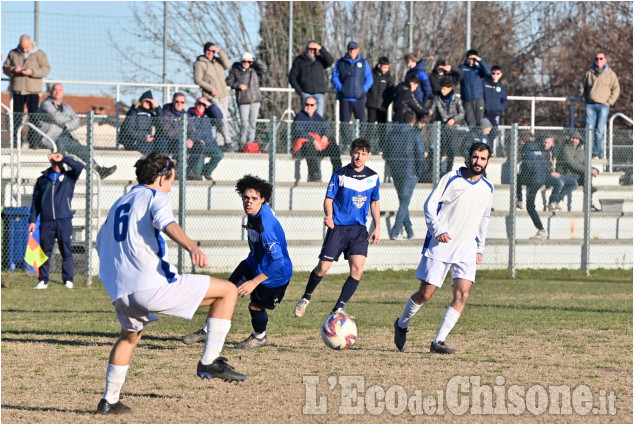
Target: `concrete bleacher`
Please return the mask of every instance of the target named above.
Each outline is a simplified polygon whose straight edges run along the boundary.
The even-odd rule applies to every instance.
[[[188,233],[198,241],[208,255],[236,258],[247,254],[246,234],[242,226],[245,220],[239,197],[234,188],[235,181],[243,175],[249,173],[269,178],[269,154],[226,154],[213,175],[214,181],[187,181],[185,226]],[[327,183],[306,183],[306,163],[282,154],[276,156],[275,210],[285,230],[296,269],[308,270],[315,265],[324,233],[322,204]],[[579,267],[584,223],[582,211],[583,189],[579,187],[572,195],[572,211],[544,212],[540,196],[536,200],[541,218],[550,235],[548,241],[527,241],[536,231],[526,211],[517,210],[517,267],[529,267],[538,259],[558,267]],[[633,208],[633,188],[619,185],[620,173],[601,173],[593,182],[598,189],[593,198],[596,205],[600,199],[623,200],[621,211],[592,213],[591,237],[594,250],[606,252],[597,263],[598,267],[620,267],[620,263],[632,266]],[[381,244],[371,248],[374,269],[416,267],[426,230],[422,205],[432,189],[432,184],[418,184],[415,190],[410,208],[416,238],[411,241],[389,241],[388,234],[398,208],[397,194],[392,183],[383,183],[381,193]],[[488,177],[495,185],[494,209],[489,226],[487,248],[488,261],[483,267],[506,268],[508,260],[510,186],[499,184],[504,158],[493,158],[488,170]],[[116,163],[118,168],[114,175],[102,181],[98,196],[93,201],[94,208],[99,208],[99,226],[103,222],[112,203],[136,184],[133,164],[142,156],[134,151],[97,150],[95,156],[98,162],[106,167]],[[23,206],[30,206],[33,184],[42,171],[48,166],[46,150],[24,150],[22,154],[21,174],[23,182],[21,188]],[[11,184],[15,176],[11,173],[9,151],[3,149],[1,162],[3,207],[11,205]],[[77,185],[72,207],[76,212],[75,225],[84,226],[85,208],[85,172]],[[378,155],[374,155],[367,164],[383,178],[385,161]],[[173,186],[171,197],[176,216],[179,200],[179,182]],[[230,269],[236,264],[218,257],[213,267]],[[324,159],[322,163],[323,179],[327,180],[331,173],[330,161]],[[347,269],[344,261],[333,266],[335,271]],[[79,243],[85,235],[78,230],[76,239]],[[463,163],[458,156],[454,161],[457,167]],[[345,165],[351,158],[343,155],[342,161]],[[94,226],[92,236],[94,241],[98,227]],[[169,256],[177,255],[173,249]]]

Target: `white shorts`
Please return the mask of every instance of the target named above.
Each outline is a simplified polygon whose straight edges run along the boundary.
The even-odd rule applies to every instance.
[[[453,263],[446,263],[442,261],[430,258],[422,254],[422,258],[417,269],[415,276],[418,279],[426,282],[440,288],[442,286],[448,271],[452,270],[452,280],[457,278],[469,280],[474,283],[475,279],[476,265],[476,261]]]
[[[133,293],[122,297],[113,302],[119,322],[125,331],[136,332],[143,330],[146,325],[159,319],[150,312],[155,312],[191,320],[204,298],[209,288],[211,276],[187,274],[178,277],[177,281],[171,284],[148,290]]]

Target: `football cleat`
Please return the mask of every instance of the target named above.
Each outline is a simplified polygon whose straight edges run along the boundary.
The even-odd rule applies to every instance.
[[[101,399],[98,405],[96,413],[107,415],[112,414],[117,415],[119,414],[130,413],[131,409],[123,404],[120,400],[115,403],[111,404],[105,399]]]
[[[266,335],[261,338],[256,338],[252,333],[249,337],[234,346],[237,349],[247,349],[263,347],[263,346],[268,345],[268,339]]]
[[[218,357],[210,365],[204,365],[199,361],[197,368],[197,374],[201,379],[208,378],[206,379],[216,378],[221,379],[225,382],[242,381],[246,381],[246,376],[236,371],[232,367],[227,364],[227,358],[223,357]]]
[[[197,331],[186,335],[182,338],[183,343],[187,344],[188,345],[203,341],[207,340],[206,339],[207,334],[204,329],[201,329]]]
[[[308,306],[310,302],[311,301],[305,298],[301,298],[298,302],[296,306],[295,305],[294,313],[296,317],[302,317],[305,313],[306,309]]]
[[[345,312],[343,308],[338,308],[338,309],[331,312],[331,315],[336,315],[341,314],[351,319],[355,319],[355,316],[353,316]]]
[[[401,328],[398,324],[399,319],[396,319],[394,326],[394,342],[396,346],[400,352],[404,352],[407,347],[407,338],[408,328]]]
[[[431,353],[440,354],[453,354],[456,350],[446,346],[444,341],[439,341],[436,343],[431,343],[430,350]]]

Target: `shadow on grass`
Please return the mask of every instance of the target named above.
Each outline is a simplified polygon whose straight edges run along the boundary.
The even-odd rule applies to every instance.
[[[38,332],[30,330],[18,331],[2,331],[2,338],[3,342],[29,343],[43,343],[56,345],[81,346],[112,346],[113,342],[119,337],[119,333],[93,332],[49,332],[51,331]],[[161,350],[172,350],[176,348],[161,345],[153,344],[147,344],[148,341],[163,342],[172,342],[181,341],[181,339],[176,337],[165,337],[148,335],[144,335],[139,343],[139,347]],[[97,341],[83,341],[51,338],[37,339],[37,336],[45,336],[49,337],[54,335],[65,336],[80,336],[92,338],[107,338],[110,340],[105,342]],[[32,334],[36,337],[30,338],[24,338],[24,334]],[[9,335],[19,335],[19,338],[14,338]]]
[[[490,304],[470,304],[469,302],[467,306],[474,307],[502,309],[522,310],[545,311],[560,311],[569,312],[592,313],[610,313],[614,314],[619,313],[628,314],[632,314],[633,310],[622,310],[607,308],[591,308],[575,306],[557,306],[535,305],[512,305]]]
[[[51,407],[32,407],[24,406],[8,405],[2,404],[1,407],[2,410],[29,411],[34,412],[56,412],[63,413],[86,414],[95,414],[97,409],[90,410],[70,409],[66,409]]]

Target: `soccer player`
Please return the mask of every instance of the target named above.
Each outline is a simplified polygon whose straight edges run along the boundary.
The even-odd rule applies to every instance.
[[[467,166],[444,175],[431,193],[424,205],[428,233],[424,243],[422,259],[414,276],[421,281],[420,288],[408,300],[401,316],[394,323],[394,341],[399,351],[405,351],[408,328],[411,320],[424,303],[428,301],[437,289],[441,287],[448,272],[452,271],[453,300],[446,312],[438,332],[430,347],[430,353],[451,354],[456,351],[445,344],[446,338],[458,320],[466,304],[472,284],[475,280],[476,265],[482,261],[486,233],[489,221],[493,196],[493,186],[483,175],[490,161],[491,151],[487,144],[477,142],[470,147]]]
[[[351,163],[335,171],[331,177],[324,202],[325,224],[328,228],[319,257],[319,262],[310,275],[304,294],[295,307],[294,314],[298,317],[303,316],[314,291],[330,268],[333,261],[338,261],[340,254],[344,252],[344,258],[348,260],[350,268],[350,274],[333,309],[333,313],[347,314],[343,308],[355,293],[362,276],[369,243],[378,244],[380,237],[379,177],[376,172],[365,166],[371,152],[370,141],[359,137],[351,145]],[[369,238],[366,226],[369,207],[375,227]]]
[[[107,371],[105,393],[98,405],[97,412],[103,414],[118,414],[130,411],[118,398],[126,377],[133,351],[141,338],[144,327],[151,322],[159,319],[150,312],[155,312],[187,319],[191,319],[199,306],[210,306],[207,322],[209,330],[203,355],[197,366],[197,375],[203,378],[219,378],[225,381],[244,381],[246,377],[229,366],[225,357],[220,357],[226,336],[231,326],[231,320],[237,297],[236,287],[230,282],[205,275],[179,275],[174,267],[166,261],[167,247],[160,230],[189,252],[193,264],[203,267],[208,263],[207,257],[187,235],[174,219],[169,195],[175,176],[175,163],[168,157],[154,152],[135,162],[138,184],[115,202],[97,236],[97,250],[100,260],[99,276],[112,300],[119,321],[122,327],[120,337],[111,350]]]
[[[238,294],[242,297],[250,295],[249,311],[254,331],[249,337],[234,347],[239,349],[258,348],[268,344],[266,329],[268,321],[267,309],[273,310],[283,298],[292,275],[292,263],[288,253],[285,233],[267,202],[271,197],[273,189],[272,185],[264,180],[249,174],[237,181],[236,190],[241,196],[244,210],[247,215],[247,225],[250,254],[236,268],[228,280],[238,287]],[[183,343],[192,344],[206,339],[207,325],[202,330],[183,336]]]

